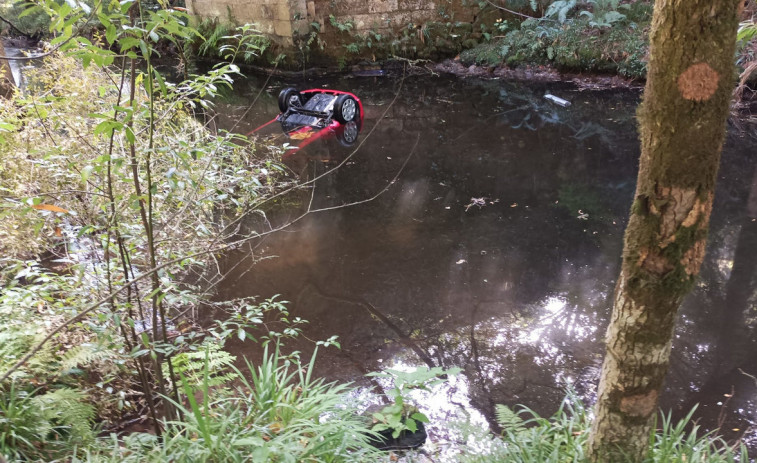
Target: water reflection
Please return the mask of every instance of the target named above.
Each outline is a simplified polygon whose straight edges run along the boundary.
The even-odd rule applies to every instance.
[[[623,230],[634,190],[638,153],[634,114],[639,95],[625,92],[582,93],[570,87],[550,87],[550,91],[573,101],[571,108],[553,107],[541,97],[546,89],[495,81],[454,80],[425,78],[406,81],[362,79],[308,82],[307,86],[327,85],[351,91],[362,99],[366,112],[359,151],[340,154],[328,147],[328,156],[352,156],[338,170],[311,155],[302,170],[310,178],[323,174],[305,204],[319,209],[365,200],[394,182],[384,195],[359,205],[310,215],[285,232],[266,237],[251,255],[228,255],[229,268],[242,262],[226,281],[221,297],[282,294],[291,304],[293,314],[311,321],[305,333],[311,340],[339,335],[343,349],[321,352],[318,373],[334,380],[353,381],[367,389],[374,386],[361,375],[391,366],[459,366],[465,370],[443,404],[461,404],[495,428],[494,404],[525,404],[543,416],[555,412],[568,384],[592,402],[603,351],[601,341],[607,323],[614,283],[619,270]],[[699,401],[704,427],[716,428],[724,393],[735,392],[726,405],[726,423],[736,436],[756,420],[757,385],[738,371],[757,375],[755,340],[755,286],[756,246],[753,182],[752,142],[731,135],[726,147],[713,215],[709,252],[698,287],[682,308],[663,407],[682,413]],[[242,127],[255,127],[277,112],[274,100],[279,88],[297,83],[289,82],[273,89],[255,114],[240,122]],[[290,348],[308,352],[313,345],[304,339],[291,343]],[[230,121],[243,111],[233,106],[221,111]],[[249,267],[258,255],[278,255]],[[234,348],[248,354],[255,347],[245,345]],[[271,220],[287,220],[286,211]]]

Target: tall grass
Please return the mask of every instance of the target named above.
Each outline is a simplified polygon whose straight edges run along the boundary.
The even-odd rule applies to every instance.
[[[580,399],[569,393],[555,414],[549,418],[544,418],[526,407],[520,407],[518,413],[505,406],[498,405],[496,415],[498,423],[503,429],[502,436],[492,436],[465,424],[458,425],[465,445],[460,448],[456,460],[462,463],[580,463],[589,461],[585,450],[591,424],[591,415]],[[677,423],[673,423],[671,416],[663,414],[650,441],[650,449],[644,463],[718,463],[749,462],[747,451],[742,445],[733,446],[711,433],[701,434],[699,426],[693,421],[693,409],[688,415]]]
[[[192,384],[184,378],[182,382],[186,402],[173,404],[182,412],[183,420],[166,421],[162,441],[152,434],[134,433],[120,439],[113,436],[103,444],[109,448],[89,451],[83,459],[73,461],[102,462],[241,462],[245,461],[322,462],[382,461],[386,456],[368,444],[368,437],[372,435],[355,409],[347,404],[348,386],[325,382],[312,376],[317,351],[306,365],[296,357],[283,356],[277,344],[270,350],[266,347],[261,361],[257,366],[247,362],[247,373],[233,369],[237,375],[234,388],[212,388],[209,369],[205,369],[201,384]]]

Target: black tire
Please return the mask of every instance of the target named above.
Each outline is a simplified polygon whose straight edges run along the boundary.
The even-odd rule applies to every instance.
[[[358,119],[360,110],[357,101],[350,95],[343,94],[336,98],[334,106],[334,118],[342,124]]]
[[[357,141],[360,130],[360,126],[357,121],[350,121],[342,126],[341,130],[337,131],[336,138],[337,140],[342,146],[349,147],[353,146]]]
[[[286,112],[292,105],[297,106],[301,106],[302,99],[300,93],[294,88],[286,88],[281,91],[279,95],[278,102],[279,108],[282,113]]]

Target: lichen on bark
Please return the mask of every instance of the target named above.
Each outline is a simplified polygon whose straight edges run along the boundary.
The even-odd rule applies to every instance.
[[[625,236],[622,270],[616,288],[613,313],[607,335],[607,350],[598,392],[598,399],[589,444],[589,453],[593,461],[642,460],[647,450],[649,432],[668,365],[676,314],[680,302],[694,284],[704,256],[707,233],[732,87],[733,63],[738,2],[734,0],[658,0],[655,5],[650,42],[650,59],[643,103],[638,111],[641,145],[640,167],[635,198]]]

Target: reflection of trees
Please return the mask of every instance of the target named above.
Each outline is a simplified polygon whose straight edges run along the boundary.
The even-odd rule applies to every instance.
[[[757,295],[757,204],[757,169],[755,169],[751,189],[738,233],[730,267],[730,276],[723,286],[721,294],[713,297],[712,306],[721,308],[714,326],[711,352],[707,353],[707,373],[701,387],[687,401],[680,409],[682,414],[698,403],[702,403],[701,413],[708,427],[722,426],[725,416],[721,408],[712,404],[713,398],[726,402],[728,408],[745,410],[753,416],[740,416],[732,412],[728,417],[728,425],[722,431],[728,433],[731,428],[744,428],[739,420],[756,420],[750,398],[755,394],[755,385],[751,378],[743,375],[739,369],[753,375],[757,373],[757,338],[755,334],[755,300]],[[730,400],[725,399],[724,394],[734,394]]]
[[[353,160],[315,186],[314,206],[336,205],[370,196],[396,174],[417,134],[422,134],[421,145],[396,184],[379,199],[361,206],[312,216],[300,222],[300,231],[267,238],[265,251],[282,257],[264,261],[232,288],[238,295],[277,294],[296,302],[291,312],[311,321],[306,334],[316,340],[339,334],[343,349],[338,355],[326,353],[321,372],[335,379],[352,379],[366,370],[382,368],[380,361],[403,356],[406,363],[431,363],[441,366],[466,366],[472,403],[493,423],[493,404],[524,404],[547,416],[558,406],[569,378],[589,385],[581,392],[590,397],[605,322],[614,278],[618,273],[622,229],[633,189],[638,149],[632,110],[634,99],[575,95],[571,108],[557,108],[542,100],[543,92],[499,82],[470,83],[458,81],[437,85],[406,81],[406,91]],[[695,316],[705,320],[719,305],[715,290],[729,287],[731,309],[745,296],[731,289],[755,284],[736,283],[742,267],[755,265],[746,240],[735,256],[730,280],[712,264],[702,286]],[[394,95],[391,86],[352,82],[348,86],[366,102],[366,133],[379,122],[374,117]],[[743,199],[742,184],[720,183],[715,214],[733,215],[732,195]],[[695,365],[713,352],[701,354],[688,344],[673,351],[692,367],[677,383],[688,383],[696,373]],[[720,225],[712,230],[725,250],[736,233]],[[483,208],[464,208],[473,198],[488,198]],[[309,157],[324,160],[336,153],[311,152]],[[727,321],[744,325],[743,311]],[[719,334],[708,332],[690,341],[704,341]],[[588,220],[577,219],[577,209],[588,210]],[[319,161],[316,174],[328,169]],[[746,222],[739,240],[748,235]],[[724,325],[721,338],[732,329]],[[381,316],[366,309],[372,305]],[[580,329],[594,327],[589,334]]]

